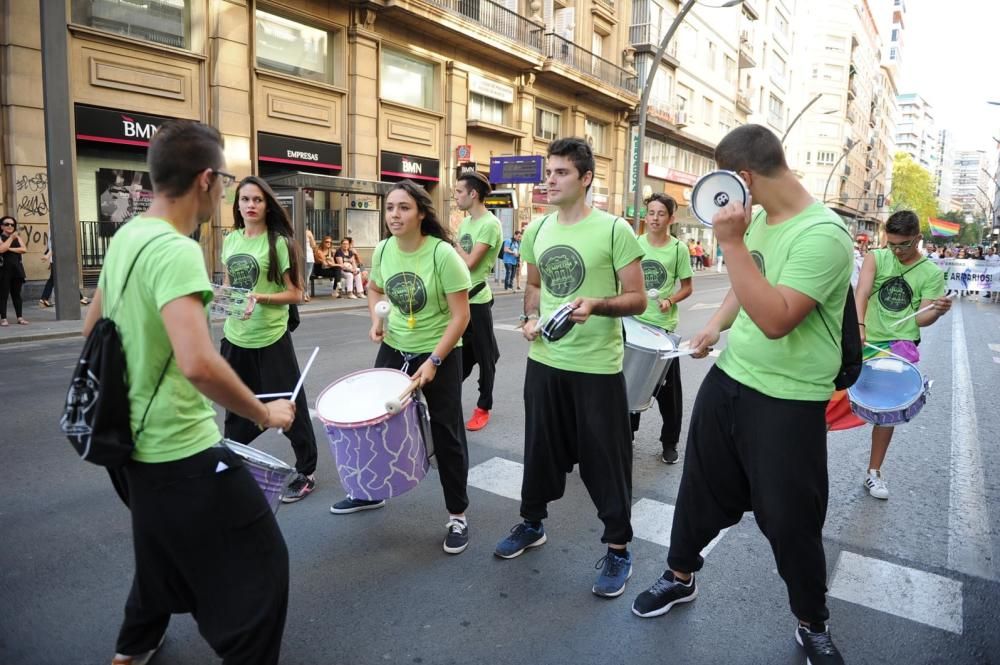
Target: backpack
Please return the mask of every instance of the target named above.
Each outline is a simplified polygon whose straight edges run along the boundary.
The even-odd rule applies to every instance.
[[[834,379],[834,385],[837,390],[845,390],[854,385],[860,375],[862,368],[862,347],[853,288],[849,282],[843,312],[843,320],[840,338],[841,358],[841,365]],[[823,314],[821,306],[817,304],[816,310],[831,337],[837,340]],[[815,226],[829,224],[837,226],[850,236],[850,232],[841,225],[826,221]]]
[[[113,318],[124,295],[130,276],[141,253],[155,240],[168,234],[159,234],[142,246],[129,267],[121,292],[109,316],[100,318],[88,336],[72,375],[66,398],[60,426],[79,456],[86,461],[114,470],[129,462],[134,448],[134,438],[131,430],[126,363],[126,358],[117,326]],[[152,394],[135,437],[141,433],[146,417],[173,356],[171,352]]]
[[[508,240],[504,240],[501,244],[499,249],[498,258],[502,260],[504,257],[505,250],[507,247]]]

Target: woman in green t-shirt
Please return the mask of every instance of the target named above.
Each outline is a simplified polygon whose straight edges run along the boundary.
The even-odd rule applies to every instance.
[[[391,235],[374,249],[369,283],[368,300],[372,325],[369,338],[380,345],[374,367],[399,369],[418,379],[429,410],[435,454],[449,518],[444,549],[447,553],[457,554],[465,550],[468,544],[467,505],[468,453],[462,409],[461,389],[463,378],[461,353],[454,353],[470,320],[468,291],[472,285],[468,269],[453,247],[450,234],[439,221],[429,196],[423,188],[409,180],[402,180],[389,191],[385,199],[385,220]],[[330,508],[334,514],[346,514],[385,506],[385,500],[367,501],[348,496]],[[393,307],[383,325],[374,309],[383,296],[387,297]]]
[[[250,318],[243,321],[232,317],[225,320],[221,352],[247,386],[257,394],[292,391],[298,382],[300,372],[288,326],[289,306],[302,302],[304,291],[299,272],[299,250],[287,214],[266,181],[249,175],[240,182],[233,208],[235,230],[224,239],[222,254],[228,285],[250,290],[257,303]],[[317,446],[310,418],[307,397],[303,388],[296,397],[296,416],[292,427],[284,431],[295,453],[297,474],[282,499],[286,504],[300,500],[315,489],[314,475],[317,464]],[[256,424],[232,412],[226,412],[224,437],[249,445],[261,432]]]

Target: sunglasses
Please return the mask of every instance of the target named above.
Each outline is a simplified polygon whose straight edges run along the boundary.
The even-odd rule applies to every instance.
[[[917,239],[915,238],[909,241],[898,243],[887,242],[887,246],[892,250],[903,249],[907,249],[912,248],[917,241]]]
[[[0,225],[0,226],[7,227],[11,227],[11,228],[15,227],[15,224],[10,222],[5,222],[1,224]]]

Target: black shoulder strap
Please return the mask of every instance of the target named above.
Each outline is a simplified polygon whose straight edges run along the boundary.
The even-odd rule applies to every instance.
[[[128,270],[118,298],[115,303],[108,318],[113,318],[124,296],[125,290],[129,281],[134,268],[140,256],[147,247],[159,238],[164,237],[170,234],[170,232],[156,235],[145,243],[136,254]]]
[[[925,257],[922,259],[899,275],[900,278],[904,277],[907,273],[919,266],[924,262],[930,260]],[[891,278],[884,281],[878,288],[873,290],[869,296],[869,300],[881,290],[892,278]]]
[[[819,315],[824,326],[836,345],[840,347],[840,343],[827,322],[823,313],[821,303],[817,301],[816,310]],[[840,229],[847,234],[848,238],[852,238],[850,232],[843,224],[834,222],[821,222],[809,228],[827,225],[832,225]],[[849,281],[847,293],[847,297],[853,301],[853,289]]]

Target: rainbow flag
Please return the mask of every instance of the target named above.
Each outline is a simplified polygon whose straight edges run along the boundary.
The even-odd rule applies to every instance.
[[[961,228],[961,224],[957,222],[951,222],[935,218],[929,218],[929,224],[932,236],[954,236],[958,234]]]

